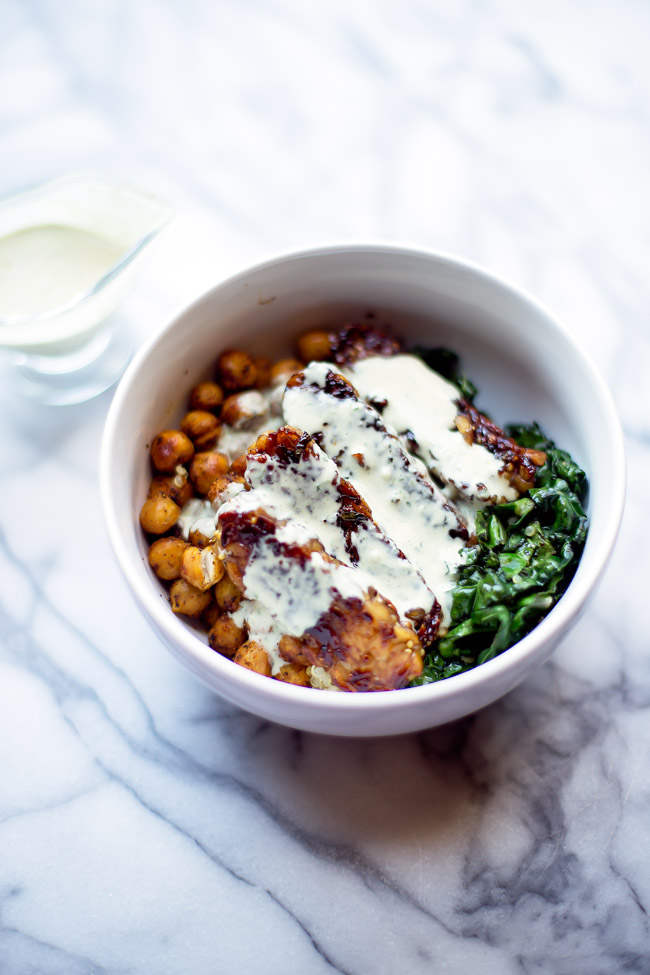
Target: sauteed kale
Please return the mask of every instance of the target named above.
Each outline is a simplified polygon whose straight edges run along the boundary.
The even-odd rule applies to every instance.
[[[537,424],[511,426],[507,431],[520,445],[547,453],[546,463],[537,471],[534,488],[514,502],[490,506],[478,512],[476,519],[476,544],[469,547],[453,598],[450,630],[426,653],[423,672],[412,684],[422,684],[440,680],[462,672],[491,659],[515,643],[531,630],[559,599],[574,575],[587,534],[587,518],[584,508],[587,492],[587,477],[566,451],[560,449],[545,436]]]

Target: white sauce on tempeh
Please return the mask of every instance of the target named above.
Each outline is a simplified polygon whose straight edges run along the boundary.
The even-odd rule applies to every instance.
[[[345,532],[338,522],[342,500],[339,490],[341,479],[337,466],[317,445],[312,444],[313,456],[304,454],[297,463],[284,464],[275,457],[255,454],[249,458],[246,477],[252,488],[245,500],[246,504],[262,508],[279,520],[291,522],[291,531],[295,531],[294,523],[304,529],[304,541],[315,538],[321,543],[328,554],[349,566],[355,565],[355,559],[346,546]],[[433,606],[434,596],[416,567],[400,553],[398,546],[376,526],[371,519],[361,523],[356,531],[350,532],[350,542],[356,551],[356,568],[365,578],[365,585],[374,587],[395,606],[399,614],[405,619],[408,612],[418,609],[428,612]],[[282,540],[286,529],[282,526],[275,535]]]
[[[346,368],[345,373],[364,400],[380,399],[388,401],[381,413],[383,420],[400,435],[410,430],[418,444],[417,452],[428,468],[442,480],[456,488],[469,500],[500,502],[515,500],[519,495],[502,473],[503,462],[483,445],[467,443],[454,424],[459,411],[456,402],[460,395],[458,389],[413,355],[398,355],[387,357],[376,356],[361,360]]]
[[[334,481],[339,478],[335,464],[316,447],[315,457],[302,456],[299,463],[282,464],[277,458],[266,455],[252,455],[248,460],[246,478],[254,492],[257,507],[261,507],[279,520],[292,520],[308,529],[307,538],[318,538],[329,555],[347,563],[344,534],[336,524],[336,518],[339,508],[339,496]]]
[[[260,602],[277,623],[282,633],[298,637],[314,626],[330,608],[336,596],[363,600],[368,592],[364,574],[344,564],[327,561],[320,552],[312,552],[305,561],[295,557],[289,547],[293,544],[302,546],[311,539],[304,526],[292,520],[280,526],[274,534],[258,538],[252,545],[243,577],[246,597]],[[229,512],[244,514],[256,510],[259,506],[255,490],[240,495],[220,508],[220,517]],[[252,639],[258,639],[252,629],[250,635]]]
[[[418,570],[441,604],[444,623],[450,619],[451,595],[462,558],[463,541],[455,534],[463,526],[457,513],[431,481],[418,463],[409,456],[392,429],[388,427],[376,410],[355,396],[337,397],[323,390],[328,374],[337,368],[327,363],[311,363],[304,371],[304,385],[287,388],[283,402],[284,417],[290,425],[318,435],[322,448],[335,462],[342,476],[351,482],[368,504],[379,529],[395,543]]]
[[[381,533],[372,521],[365,519],[349,537],[357,559],[356,568],[338,517],[342,503],[340,475],[335,463],[313,442],[308,450],[289,463],[274,455],[260,453],[249,456],[245,478],[252,490],[243,492],[220,508],[220,514],[228,512],[248,513],[261,509],[279,522],[272,539],[262,538],[253,547],[243,579],[248,601],[242,603],[234,618],[247,622],[249,637],[263,645],[276,672],[284,663],[277,646],[283,633],[299,636],[317,623],[321,615],[329,609],[335,595],[363,599],[370,589],[376,589],[393,604],[406,623],[406,614],[414,610],[429,612],[434,605],[434,596],[415,567],[402,555],[393,541]],[[273,539],[282,544],[304,546],[316,538],[330,556],[342,564],[330,563],[314,552],[305,566],[278,550]]]
[[[245,411],[250,414],[248,418],[238,422],[237,426],[223,425],[215,449],[225,454],[231,462],[246,452],[262,433],[278,429],[282,424],[281,403],[285,380],[281,379],[263,391],[251,390],[238,394]]]

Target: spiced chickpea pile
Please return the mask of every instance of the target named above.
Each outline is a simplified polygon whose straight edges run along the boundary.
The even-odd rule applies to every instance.
[[[150,542],[148,557],[153,571],[168,586],[172,612],[190,618],[208,633],[209,645],[216,651],[257,672],[271,677],[271,666],[265,649],[247,637],[246,625],[239,626],[233,617],[243,598],[241,590],[227,573],[215,535],[200,532],[200,521],[185,540],[180,522],[182,509],[192,500],[218,503],[234,482],[241,482],[246,465],[246,451],[261,433],[278,425],[271,418],[279,408],[280,396],[289,377],[303,369],[305,362],[326,358],[330,352],[330,337],[324,332],[308,332],[297,341],[299,357],[276,361],[252,356],[242,350],[227,350],[218,358],[215,381],[201,382],[191,390],[188,410],[177,428],[159,431],[151,445],[152,480],[139,519]],[[290,662],[273,675],[276,679],[307,686],[310,682],[306,667]]]

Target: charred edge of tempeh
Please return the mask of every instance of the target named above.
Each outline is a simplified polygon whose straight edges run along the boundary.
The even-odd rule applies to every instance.
[[[301,642],[302,658],[312,665],[323,667],[338,687],[348,691],[377,691],[403,688],[422,672],[422,648],[414,632],[400,624],[392,607],[380,597],[369,595],[364,599],[335,597],[330,608],[304,636]]]
[[[317,452],[314,448],[317,442],[313,436],[289,426],[283,426],[278,430],[261,435],[249,452],[249,459],[254,462],[256,456],[271,457],[283,465],[299,465],[303,458],[317,458]],[[347,480],[338,477],[336,487],[339,497],[339,503],[337,517],[337,525],[343,532],[346,549],[353,565],[357,565],[359,557],[352,535],[363,525],[373,520],[371,510],[359,493]]]
[[[389,356],[396,355],[403,351],[402,343],[396,338],[390,335],[385,327],[380,329],[374,322],[374,316],[370,312],[364,320],[349,322],[337,329],[324,330],[329,346],[329,355],[317,357],[343,365],[351,364],[361,359],[373,356]]]
[[[331,333],[331,349],[334,361],[340,365],[350,364],[360,359],[375,356],[389,356],[396,355],[403,351],[402,345],[400,341],[387,333],[386,329],[379,328],[370,319],[365,321],[349,322],[335,332]]]
[[[511,486],[521,493],[528,491],[534,484],[536,469],[545,462],[547,456],[544,452],[522,447],[506,435],[504,431],[462,397],[458,398],[457,403],[459,414],[456,419],[456,426],[467,443],[482,445],[501,460],[504,465],[501,472],[508,480]]]

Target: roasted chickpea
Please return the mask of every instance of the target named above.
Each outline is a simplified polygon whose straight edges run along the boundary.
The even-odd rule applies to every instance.
[[[184,468],[179,466],[179,470],[185,473],[177,473],[173,475],[158,475],[152,480],[147,497],[152,498],[161,495],[165,495],[172,498],[181,508],[193,497],[194,493],[192,485]]]
[[[249,390],[244,392],[231,395],[224,402],[221,415],[223,422],[238,430],[244,430],[253,426],[267,414],[267,406],[264,398],[258,390]]]
[[[154,467],[159,471],[166,473],[174,472],[177,466],[184,465],[190,461],[194,454],[194,447],[190,439],[182,432],[178,430],[163,430],[154,439],[151,446],[151,457]]]
[[[231,462],[231,472],[238,477],[243,477],[247,466],[247,456],[245,453]]]
[[[290,663],[306,667],[309,663],[309,659],[304,650],[304,642],[299,638],[288,635],[284,635],[280,641],[279,648],[281,656]]]
[[[242,594],[240,590],[233,582],[226,573],[221,580],[216,585],[214,591],[217,606],[223,611],[227,613],[233,613],[239,606],[242,598]]]
[[[155,540],[149,549],[148,556],[149,563],[159,578],[170,581],[179,578],[181,574],[181,562],[184,550],[188,547],[187,543],[182,539],[174,537],[168,537]]]
[[[306,667],[291,663],[283,666],[275,676],[277,680],[301,686],[310,686],[310,682]]]
[[[211,486],[218,477],[226,473],[229,468],[229,460],[223,453],[209,451],[197,453],[191,463],[189,472],[192,483],[199,494],[206,495]]]
[[[221,579],[225,572],[224,565],[211,545],[201,548],[190,545],[183,551],[180,570],[182,578],[192,586],[202,591],[206,591]]]
[[[174,613],[194,617],[200,616],[207,608],[212,600],[211,590],[203,592],[190,584],[184,578],[178,578],[171,584],[170,595],[171,608]]]
[[[271,676],[271,668],[267,654],[263,647],[257,642],[251,640],[242,644],[237,650],[234,657],[235,662],[253,671],[266,676]]]
[[[216,412],[220,407],[224,398],[224,394],[222,388],[215,382],[207,381],[199,384],[193,388],[190,397],[190,405],[193,410]]]
[[[226,571],[233,584],[243,591],[244,587],[243,572],[235,560],[228,560],[226,563]]]
[[[207,494],[208,499],[212,502],[213,507],[217,508],[241,491],[245,489],[245,482],[243,477],[236,475],[231,472],[229,472],[216,478],[210,487]]]
[[[272,364],[271,360],[265,357],[256,357],[254,361],[257,374],[255,385],[256,389],[263,389],[269,385],[271,381],[271,372]]]
[[[253,358],[247,353],[240,350],[226,350],[219,358],[217,366],[218,377],[223,388],[229,391],[234,391],[251,388],[255,385],[257,378],[257,371]]]
[[[223,610],[213,600],[201,614],[201,620],[209,631],[212,627],[220,616]]]
[[[260,434],[252,446],[256,453],[267,453],[269,450],[274,451],[277,443],[279,443],[278,431],[268,431]],[[292,442],[290,446],[294,446]]]
[[[294,374],[303,371],[304,367],[303,363],[296,359],[288,358],[279,361],[272,366],[271,373],[271,378],[272,382],[285,382]]]
[[[144,502],[140,514],[140,523],[145,531],[152,534],[163,534],[173,527],[179,517],[181,508],[169,497],[161,494]]]
[[[315,330],[305,333],[298,339],[297,343],[298,353],[303,362],[308,363],[315,360],[317,361],[326,360],[331,354],[332,350],[330,337],[327,332]]]
[[[221,429],[221,421],[213,414],[207,411],[199,410],[194,410],[187,413],[183,418],[180,425],[182,430],[192,441],[196,450],[201,451],[210,450],[215,444]]]
[[[224,614],[219,617],[211,628],[208,635],[209,643],[212,648],[226,656],[232,657],[245,641],[246,637],[246,630],[236,624],[232,617],[227,614]]]
[[[193,546],[202,549],[213,543],[213,537],[208,537],[198,530],[195,529],[189,532],[189,543]]]

